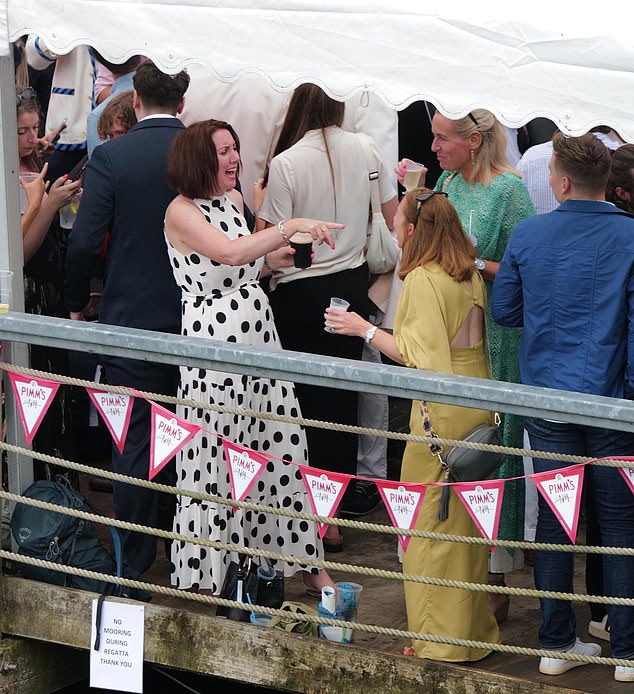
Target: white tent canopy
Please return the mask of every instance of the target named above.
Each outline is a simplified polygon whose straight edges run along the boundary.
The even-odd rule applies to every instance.
[[[542,0],[527,4],[496,0],[478,3],[455,0],[441,8],[421,0],[189,0],[0,0],[7,8],[9,39],[28,33],[40,34],[51,49],[62,54],[83,43],[95,46],[104,56],[116,62],[138,52],[151,56],[165,71],[174,72],[193,61],[205,62],[220,79],[230,81],[243,72],[260,72],[278,89],[289,89],[304,81],[316,82],[334,97],[345,98],[362,88],[369,88],[398,110],[421,98],[432,102],[451,118],[461,116],[475,107],[490,108],[506,125],[519,126],[538,116],[550,117],[564,131],[577,135],[598,124],[610,125],[634,142],[634,47],[628,22],[617,20],[631,15],[625,2],[610,5],[610,12],[589,12],[562,2],[558,8]]]

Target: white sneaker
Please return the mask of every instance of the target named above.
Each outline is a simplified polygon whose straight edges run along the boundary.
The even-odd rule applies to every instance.
[[[608,622],[608,618],[606,614],[601,621],[590,621],[588,627],[588,633],[596,638],[608,641],[610,640],[610,628]]]
[[[616,666],[615,671],[614,678],[616,681],[627,682],[634,682],[634,667]]]
[[[550,675],[559,675],[577,667],[588,664],[588,663],[551,657],[542,657],[540,661],[539,670],[540,673]],[[593,643],[584,643],[577,638],[575,644],[571,647],[560,652],[571,654],[582,656],[597,656],[601,654],[601,645]]]

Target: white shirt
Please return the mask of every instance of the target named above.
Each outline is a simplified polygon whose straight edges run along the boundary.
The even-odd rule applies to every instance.
[[[274,224],[294,217],[306,217],[345,224],[346,228],[334,232],[336,246],[334,250],[324,244],[315,247],[315,255],[312,266],[306,269],[284,268],[274,272],[272,285],[301,277],[325,275],[357,267],[364,262],[370,202],[370,183],[368,178],[367,145],[371,147],[379,167],[379,185],[381,204],[397,196],[390,171],[381,160],[377,149],[366,134],[348,132],[332,125],[326,131],[332,166],[331,170],[321,130],[311,130],[295,145],[274,158],[271,163],[268,186],[260,217]]]
[[[522,173],[523,179],[538,214],[549,212],[555,209],[559,205],[552,192],[549,181],[549,164],[553,151],[552,140],[528,148],[517,165],[518,170]],[[612,131],[608,135],[598,132],[592,134],[609,149],[614,151],[624,142]]]

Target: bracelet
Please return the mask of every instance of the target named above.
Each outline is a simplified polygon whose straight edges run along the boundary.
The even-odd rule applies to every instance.
[[[365,338],[365,342],[369,345],[375,336],[378,329],[377,326],[373,325],[366,331]]]
[[[290,241],[284,231],[284,227],[285,221],[280,221],[277,226],[279,232],[287,245],[290,246]]]

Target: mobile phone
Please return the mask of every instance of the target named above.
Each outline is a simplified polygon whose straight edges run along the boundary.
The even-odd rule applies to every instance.
[[[49,146],[54,145],[60,138],[61,134],[67,127],[67,120],[65,119],[59,128],[51,133],[50,134]]]
[[[79,179],[83,174],[86,168],[89,156],[85,155],[71,170],[68,175],[68,179],[71,181],[75,181]]]

